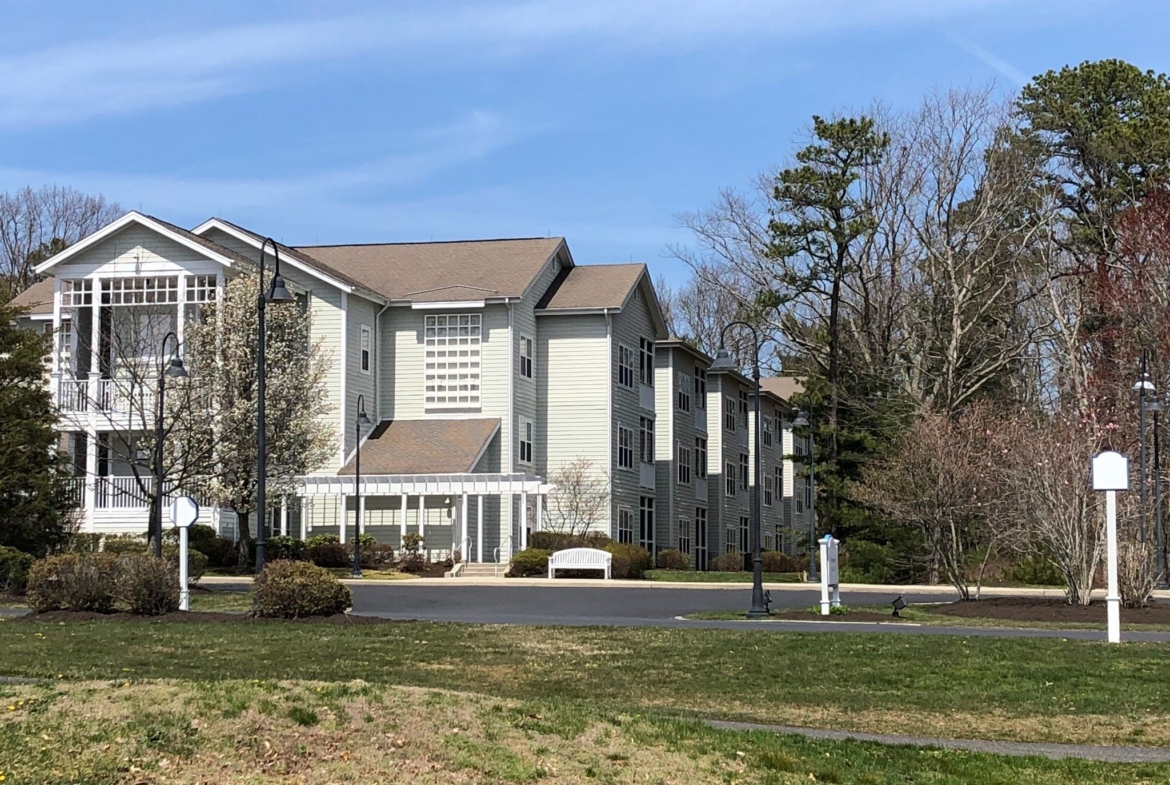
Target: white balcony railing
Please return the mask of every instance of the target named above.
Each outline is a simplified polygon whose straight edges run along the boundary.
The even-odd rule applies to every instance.
[[[138,386],[131,391],[129,382],[112,379],[85,379],[59,378],[57,386],[57,402],[60,410],[69,413],[98,412],[113,414],[135,414],[144,415],[154,412],[155,396],[153,389]]]
[[[61,378],[58,384],[58,406],[62,412],[83,412],[88,410],[89,388],[88,380],[82,379]]]
[[[144,508],[149,506],[149,499],[140,487],[139,480],[134,477],[99,476],[95,478],[95,507],[99,509],[125,509]],[[151,480],[144,478],[143,482],[149,491],[153,484]]]

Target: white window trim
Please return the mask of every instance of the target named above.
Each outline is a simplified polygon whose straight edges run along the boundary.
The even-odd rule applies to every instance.
[[[365,325],[361,325],[359,339],[359,371],[366,375],[371,375],[373,366],[373,334],[371,328]]]
[[[519,346],[518,357],[519,367],[518,371],[521,378],[531,379],[535,379],[535,340],[525,334],[520,334],[519,339]],[[527,365],[527,373],[525,373],[525,366]]]
[[[619,469],[630,471],[634,470],[636,451],[634,445],[634,429],[618,424],[617,445],[618,457],[617,462]],[[629,449],[630,461],[628,465],[622,463],[622,451],[623,453],[622,438],[623,432],[629,434]]]
[[[534,446],[536,434],[535,422],[531,418],[520,417],[519,422],[518,433],[517,458],[519,463],[531,466],[534,462]],[[524,445],[528,446],[528,456],[525,460],[524,453]],[[531,434],[528,433],[531,428]]]
[[[731,498],[736,498],[738,491],[738,469],[735,463],[731,462],[725,462],[724,471],[725,471],[724,486],[725,496]],[[728,492],[729,488],[731,492]]]
[[[618,373],[617,378],[619,386],[634,390],[638,380],[638,368],[636,360],[636,350],[623,344],[618,343]],[[622,379],[624,369],[629,371],[630,384],[626,384]],[[629,363],[623,362],[623,356],[628,357]]]
[[[425,411],[458,410],[479,410],[482,405],[483,361],[482,353],[483,337],[482,317],[479,313],[471,314],[454,313],[450,314],[429,314],[424,317],[423,387]],[[437,366],[441,363],[450,365],[453,359],[457,367],[463,362],[460,356],[461,346],[466,346],[467,382],[468,389],[464,392],[459,389],[461,372],[445,368],[441,374]],[[467,344],[461,345],[458,340],[459,320],[464,318],[468,319],[469,339]],[[449,334],[442,339],[445,343],[439,344],[438,333],[440,329],[455,330],[454,343],[446,343],[453,337]],[[428,343],[432,339],[426,331],[435,330],[434,344]],[[438,388],[443,383],[447,388],[440,394]],[[428,389],[432,383],[428,376],[433,376],[433,391]],[[474,341],[469,336],[474,327]]]

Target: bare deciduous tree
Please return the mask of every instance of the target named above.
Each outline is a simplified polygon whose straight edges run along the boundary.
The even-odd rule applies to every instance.
[[[600,470],[588,459],[578,458],[563,465],[549,476],[548,481],[553,487],[548,499],[547,514],[549,530],[582,537],[603,517],[610,500],[610,482],[605,472]]]
[[[90,196],[68,187],[45,186],[36,190],[28,186],[12,194],[0,192],[0,278],[3,282],[0,300],[6,300],[34,284],[33,268],[37,264],[113,220],[122,212],[116,203],[107,202],[102,196]]]

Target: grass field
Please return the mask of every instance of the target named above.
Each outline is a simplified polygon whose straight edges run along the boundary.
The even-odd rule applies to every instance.
[[[437,690],[383,686],[366,682],[257,681],[147,682],[114,680],[0,688],[8,710],[0,714],[0,763],[6,783],[283,783],[287,782],[430,783],[759,783],[763,785],[818,782],[863,785],[918,783],[981,785],[1015,783],[1113,785],[1166,782],[1170,768],[1163,765],[1115,765],[1023,759],[857,743],[818,742],[770,734],[715,731],[696,722],[652,715],[635,709],[619,712],[552,700],[509,700]]]

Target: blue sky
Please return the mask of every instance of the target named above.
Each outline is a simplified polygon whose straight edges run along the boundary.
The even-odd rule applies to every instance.
[[[642,261],[674,281],[682,274],[664,247],[687,239],[674,216],[706,206],[723,186],[741,186],[791,153],[811,115],[866,106],[876,98],[893,107],[912,106],[931,87],[996,82],[1008,94],[1035,73],[1088,59],[1119,57],[1151,70],[1169,71],[1170,13],[1162,2],[963,0],[640,0],[448,3],[247,1],[187,3],[0,1],[0,190],[49,183],[72,185],[190,227],[215,213],[293,244],[565,235],[578,263]]]

